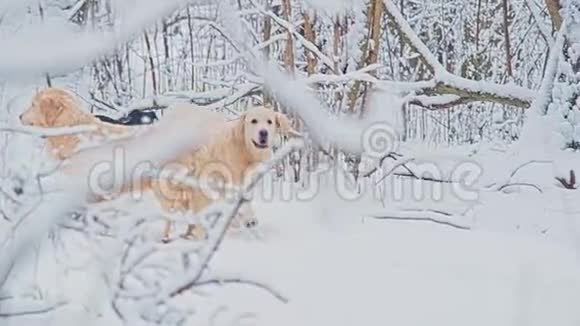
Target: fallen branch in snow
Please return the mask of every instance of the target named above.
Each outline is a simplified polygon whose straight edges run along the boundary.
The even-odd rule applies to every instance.
[[[396,162],[389,170],[387,170],[381,178],[375,182],[375,185],[377,185],[382,182],[382,181],[393,173],[397,168],[405,166],[406,164],[411,162],[415,160],[413,158],[409,158],[400,162]]]
[[[537,190],[541,193],[543,193],[542,189],[536,185],[530,183],[522,182],[512,182],[512,178],[522,169],[530,165],[535,164],[551,164],[553,161],[541,160],[530,160],[519,165],[511,172],[509,177],[507,181],[503,182],[501,186],[498,186],[497,183],[493,183],[487,186],[487,189],[490,190],[502,191],[510,187],[517,186],[522,186],[531,187]]]
[[[445,180],[427,176],[419,176],[410,168],[406,165],[413,159],[409,159],[401,163],[397,164],[394,168],[390,169],[388,173],[380,179],[377,183],[382,181],[385,178],[391,174],[398,177],[408,177],[420,180],[439,183],[455,183],[451,180]],[[379,170],[379,169],[383,164],[385,160],[389,158],[395,160],[395,161],[404,155],[393,153],[389,153],[381,158],[377,166],[366,172],[361,175],[364,177],[369,177]],[[404,169],[408,172],[405,173],[399,172],[394,172],[399,167]]]
[[[388,153],[388,154],[384,156],[381,158],[380,159],[377,165],[377,166],[366,172],[360,174],[364,177],[369,177],[373,174],[378,171],[380,167],[382,167],[383,164],[385,160],[390,158],[391,159],[396,161],[399,158],[397,157],[402,157],[402,155],[395,153]]]
[[[505,190],[510,187],[515,187],[520,186],[531,187],[535,189],[540,193],[543,193],[543,191],[541,188],[534,184],[528,183],[507,183],[498,188],[498,191],[502,191]]]
[[[551,164],[552,162],[553,161],[541,160],[532,160],[525,162],[518,166],[512,171],[510,175],[510,179],[516,175],[521,169],[529,165],[534,164]]]
[[[22,307],[22,300],[13,299],[11,300],[2,300],[7,302],[2,302],[0,312],[0,318],[12,318],[43,314],[53,311],[64,306],[69,303],[64,301],[53,304],[40,303],[36,303],[32,304],[29,302]],[[20,305],[14,304],[16,306],[12,309],[6,309],[6,306],[10,306],[10,301],[16,301],[16,303],[20,303]]]
[[[410,209],[408,210],[388,212],[383,214],[379,216],[375,215],[370,217],[377,219],[386,220],[411,221],[423,221],[430,222],[438,224],[443,225],[462,230],[470,230],[472,226],[465,224],[448,220],[455,216],[451,213],[443,212],[438,210],[422,209]]]
[[[265,290],[277,299],[283,303],[288,303],[289,299],[281,294],[280,292],[273,289],[269,286],[263,283],[251,280],[247,280],[239,278],[225,278],[221,279],[214,279],[202,280],[198,282],[194,285],[194,289],[202,286],[211,285],[217,285],[234,284],[247,285],[259,288]]]

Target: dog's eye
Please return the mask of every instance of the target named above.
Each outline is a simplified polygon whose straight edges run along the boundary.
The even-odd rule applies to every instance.
[[[267,122],[270,126],[272,124],[272,120],[267,120]]]
[[[253,124],[257,124],[258,120],[257,122],[257,119],[252,119],[251,122]]]

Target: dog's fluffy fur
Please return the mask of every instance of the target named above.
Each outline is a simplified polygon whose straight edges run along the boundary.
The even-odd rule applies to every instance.
[[[196,150],[184,153],[175,159],[176,166],[184,168],[187,175],[204,180],[213,180],[220,179],[228,185],[241,186],[257,164],[270,158],[275,140],[281,136],[295,136],[300,135],[291,128],[288,118],[284,115],[262,107],[249,108],[239,119],[228,121],[221,115],[216,113],[210,126],[213,135],[207,144]],[[105,138],[112,134],[132,134],[132,127],[106,123],[81,110],[80,105],[72,95],[61,89],[49,88],[40,92],[35,96],[29,109],[20,116],[23,124],[49,128],[82,125],[96,125],[98,130],[85,136],[71,135],[48,137],[48,146],[55,158],[61,161],[70,158],[78,149],[84,136],[92,140]],[[134,185],[123,185],[122,192],[133,191],[142,191],[152,187],[164,210],[168,212],[191,211],[197,214],[219,198],[224,198],[224,192],[220,191],[216,197],[211,196],[206,190],[195,189],[157,177],[153,182],[139,182],[139,190]],[[234,226],[244,223],[255,223],[253,210],[250,205],[245,205]],[[197,238],[204,237],[204,232],[202,228],[190,225],[184,236]],[[176,112],[193,109],[182,105],[171,109]],[[171,224],[167,223],[164,237],[169,238]]]
[[[216,131],[210,143],[196,151],[186,154],[177,161],[187,168],[188,175],[200,180],[216,181],[227,186],[241,187],[251,174],[257,164],[270,158],[272,154],[272,147],[276,139],[281,136],[299,136],[297,132],[291,128],[288,118],[284,115],[262,107],[254,107],[245,112],[240,118],[232,121],[223,120],[216,125],[210,127]],[[207,189],[194,189],[174,184],[164,180],[159,180],[156,193],[162,204],[166,210],[199,212],[211,204],[218,198],[223,198],[224,192],[220,191],[215,198]],[[248,204],[242,207],[239,215],[233,223],[234,228],[243,224],[250,226],[256,223],[252,206]],[[199,230],[203,235],[203,230],[191,225],[184,236],[200,238]],[[165,237],[169,237],[170,223],[166,228]]]
[[[126,135],[131,133],[131,128],[126,126],[109,124],[102,121],[90,114],[81,110],[79,102],[67,91],[57,88],[48,88],[39,92],[33,97],[31,106],[20,117],[21,122],[26,125],[49,128],[68,127],[83,125],[92,125],[97,126],[97,131],[81,134],[77,134],[47,137],[48,147],[52,156],[60,161],[68,158],[80,149],[80,147],[84,141],[92,142],[97,141],[104,141],[111,136],[119,136]]]

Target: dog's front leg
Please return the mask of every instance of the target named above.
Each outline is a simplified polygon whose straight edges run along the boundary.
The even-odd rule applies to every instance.
[[[163,243],[167,243],[170,242],[170,234],[172,229],[173,223],[171,220],[167,220],[166,222],[162,240]]]

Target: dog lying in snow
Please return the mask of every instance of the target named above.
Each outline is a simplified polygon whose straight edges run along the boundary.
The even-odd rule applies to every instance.
[[[50,153],[56,160],[63,160],[68,158],[80,149],[84,142],[101,142],[112,136],[130,135],[131,129],[125,126],[106,123],[102,121],[90,114],[80,109],[80,103],[68,92],[64,90],[56,88],[48,88],[39,92],[33,97],[31,105],[24,113],[20,115],[20,120],[24,125],[48,128],[68,127],[82,125],[92,125],[97,127],[96,131],[87,133],[47,137],[47,145]]]
[[[248,109],[239,119],[229,121],[219,113],[213,114],[212,122],[208,127],[213,131],[209,142],[200,148],[186,152],[174,159],[175,166],[186,169],[186,175],[203,179],[220,180],[228,185],[241,186],[257,164],[270,158],[275,139],[280,136],[299,136],[299,133],[292,129],[289,119],[284,115],[262,107]],[[134,135],[137,129],[133,127],[106,123],[83,111],[74,97],[64,90],[53,88],[49,88],[40,92],[33,98],[31,107],[20,116],[22,124],[48,128],[84,125],[97,125],[97,130],[83,135],[79,134],[47,137],[47,144],[53,156],[59,160],[66,160],[75,154],[84,137],[92,140],[105,141],[110,135]],[[218,192],[217,196],[213,196],[205,190],[192,188],[163,178],[154,177],[131,185],[123,185],[121,192],[153,190],[165,212],[189,212],[198,213],[226,194],[222,191]],[[249,203],[241,208],[233,227],[247,226],[251,227],[257,223],[253,211]],[[187,238],[202,238],[206,235],[203,227],[191,224],[183,236]],[[178,114],[185,109],[191,117],[191,110],[202,109],[193,105],[178,105],[169,109]],[[164,241],[170,238],[172,223],[167,222],[164,234]]]

